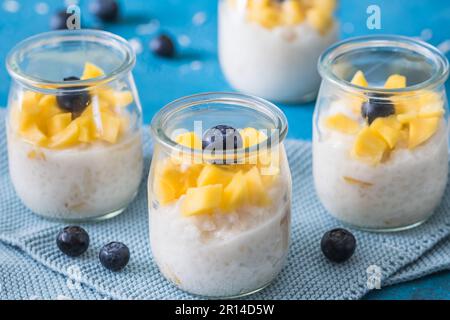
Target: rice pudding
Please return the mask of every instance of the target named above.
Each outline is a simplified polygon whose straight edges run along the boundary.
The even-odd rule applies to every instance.
[[[318,0],[314,1],[294,0],[283,1],[261,0],[222,0],[219,5],[219,58],[224,75],[232,86],[240,91],[276,101],[291,103],[311,101],[315,98],[320,82],[320,78],[316,68],[316,64],[321,52],[337,39],[338,31],[337,23],[333,17],[335,6],[335,0]]]
[[[241,95],[223,94],[216,100],[201,97],[191,106],[197,113],[184,109],[182,105],[173,114],[171,105],[163,109],[163,115],[157,115],[151,124],[157,142],[148,181],[151,247],[154,259],[164,276],[185,291],[202,296],[215,297],[234,297],[249,294],[263,288],[273,280],[283,267],[288,251],[290,235],[291,195],[291,178],[283,145],[272,142],[271,147],[262,147],[275,135],[250,127],[239,129],[226,125],[216,125],[201,134],[197,131],[187,132],[171,136],[176,145],[169,152],[164,144],[162,130],[158,128],[159,119],[165,119],[165,111],[177,122],[186,123],[182,115],[206,117],[209,112],[212,116],[222,111],[225,105],[213,105],[223,96],[223,100],[235,103],[251,103],[253,98]],[[215,148],[229,137],[235,137],[233,145],[237,153],[228,158],[229,152],[225,158],[207,152],[211,146]],[[231,115],[227,115],[231,110],[226,111],[221,119],[232,123],[231,116],[246,118],[246,113],[241,106],[234,106]],[[262,116],[256,109],[248,108],[249,118],[256,119],[257,115]],[[210,103],[202,112],[201,105],[204,100]],[[208,134],[213,131],[219,132],[212,137]]]
[[[313,168],[316,191],[323,205],[335,217],[349,224],[366,229],[387,230],[413,226],[425,221],[433,212],[440,202],[446,186],[448,170],[448,130],[445,114],[445,95],[434,91],[423,90],[410,95],[403,93],[386,95],[374,94],[361,98],[342,96],[323,108],[316,120],[313,140]],[[395,74],[387,78],[384,89],[401,89],[406,87],[407,79],[403,75]],[[352,84],[362,87],[371,87],[362,72],[358,71],[353,78]]]
[[[135,196],[142,177],[143,161],[139,123],[135,114],[130,112],[128,108],[133,104],[133,94],[127,90],[117,90],[109,84],[90,88],[81,88],[81,92],[74,93],[73,87],[62,89],[61,93],[53,95],[28,90],[18,91],[10,105],[7,124],[8,155],[10,176],[15,189],[22,202],[33,212],[45,217],[69,220],[82,220],[119,214]],[[103,70],[87,62],[81,79],[93,79],[104,75]],[[78,81],[80,78],[75,77],[64,81]]]

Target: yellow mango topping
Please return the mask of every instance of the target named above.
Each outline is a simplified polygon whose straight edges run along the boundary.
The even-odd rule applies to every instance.
[[[79,128],[79,133],[78,140],[81,142],[88,143],[94,141],[96,138],[96,129],[92,118],[84,116],[81,116],[74,121],[76,121]]]
[[[333,22],[332,18],[331,13],[324,11],[320,8],[311,8],[313,9],[309,9],[306,13],[306,21],[317,30],[320,34],[324,35],[328,31],[331,26]]]
[[[155,169],[155,175],[153,189],[157,197],[159,202],[164,205],[178,198],[182,194],[184,187],[182,184],[182,179],[183,175],[179,169],[180,168],[170,161],[166,163],[158,163]]]
[[[55,135],[51,137],[51,140],[49,146],[51,148],[66,148],[75,145],[78,141],[79,128],[76,122],[71,122],[67,127]]]
[[[181,211],[184,216],[192,216],[196,215],[213,213],[217,209],[220,207],[222,200],[223,189],[222,185],[210,185],[196,188],[189,188],[181,206]]]
[[[267,139],[267,136],[263,132],[251,127],[250,127],[243,129],[239,132],[242,138],[243,145],[244,149],[249,147],[260,143]]]
[[[384,88],[389,89],[394,89],[405,88],[406,86],[406,77],[401,75],[395,74],[390,76],[389,77],[385,83],[384,86]]]
[[[248,14],[248,20],[252,22],[256,22],[266,28],[273,28],[281,24],[281,15],[279,11],[273,8],[269,7],[263,7],[256,10],[250,11]]]
[[[39,99],[41,95],[38,93],[30,91],[24,91],[23,94],[21,98],[21,111],[25,113],[27,113],[31,115],[37,114],[39,111],[38,105]]]
[[[305,19],[305,13],[300,2],[295,0],[287,0],[289,1],[284,1],[282,4],[282,9],[283,13],[282,17],[283,21],[286,25],[296,25],[304,21]]]
[[[200,138],[193,132],[186,132],[188,133],[180,134],[175,138],[175,142],[186,147],[188,147],[192,149],[202,149],[202,142]]]
[[[395,116],[389,116],[391,117],[379,118],[375,119],[370,126],[370,129],[374,131],[381,136],[388,145],[390,149],[393,149],[397,143],[400,137],[400,130],[402,126],[397,120]]]
[[[40,130],[36,124],[33,124],[28,127],[20,132],[24,140],[28,141],[30,143],[40,146],[44,146],[47,142],[47,136]]]
[[[360,127],[359,123],[347,116],[341,113],[337,113],[337,114],[327,117],[325,121],[325,125],[329,128],[346,134],[354,134],[358,132],[360,128]]]
[[[360,160],[365,161],[371,164],[376,164],[380,162],[384,154],[388,147],[385,141],[375,132],[368,127],[365,127],[357,134],[354,145],[353,144],[352,154],[355,158]]]
[[[62,113],[52,116],[47,122],[47,133],[51,136],[55,135],[60,132],[64,129],[71,123],[72,119],[72,114],[70,113]]]
[[[91,63],[87,62],[85,65],[83,73],[81,79],[83,80],[95,78],[103,76],[104,74],[103,70],[95,65]]]
[[[314,0],[314,6],[320,9],[325,12],[333,12],[336,8],[336,0]]]
[[[220,184],[224,186],[224,187],[231,181],[233,177],[233,173],[224,169],[222,169],[216,165],[206,165],[202,170],[199,175],[197,179],[197,184],[199,187],[207,185],[216,184]]]
[[[350,184],[355,185],[357,185],[361,187],[369,187],[373,185],[373,183],[367,182],[354,178],[347,176],[343,176],[344,181],[345,181]]]
[[[267,204],[270,200],[266,194],[265,187],[261,176],[257,167],[254,167],[248,171],[245,175],[246,180],[249,193],[249,200],[251,204],[258,205],[263,205]]]
[[[229,210],[231,211],[242,205],[247,201],[248,197],[249,190],[246,183],[246,179],[242,171],[240,171],[234,175],[232,180],[224,190],[223,199],[223,203],[222,205],[225,210]]]
[[[367,87],[369,86],[364,74],[361,70],[358,70],[354,75],[351,81],[352,84],[357,85],[363,87]]]
[[[438,127],[440,118],[436,117],[430,118],[418,118],[414,119],[409,122],[409,136],[408,146],[411,150],[429,139],[436,131]]]
[[[104,140],[110,143],[116,143],[117,141],[121,125],[121,122],[119,117],[118,116],[106,113],[102,113],[101,116],[101,121],[102,125],[100,137]]]

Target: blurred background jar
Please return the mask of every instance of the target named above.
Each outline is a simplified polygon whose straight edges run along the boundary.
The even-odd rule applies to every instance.
[[[338,24],[333,15],[336,8],[336,0],[288,0],[284,1],[270,0],[219,0],[219,57],[222,70],[228,81],[236,90],[262,97],[269,100],[288,103],[301,103],[311,101],[316,97],[320,81],[316,65],[321,52],[338,39]]]
[[[359,228],[377,231],[395,231],[415,227],[426,221],[440,203],[446,187],[448,175],[448,108],[444,83],[448,77],[449,69],[448,61],[438,49],[422,41],[402,36],[366,36],[348,39],[329,48],[322,56],[319,63],[319,70],[323,79],[314,114],[313,151],[313,168],[316,191],[323,205],[331,215],[344,222]]]
[[[68,220],[104,219],[121,213],[137,193],[142,174],[143,161],[141,139],[141,108],[131,71],[135,62],[135,53],[124,39],[107,32],[92,30],[66,30],[40,34],[24,40],[14,47],[7,57],[7,68],[13,79],[10,89],[8,104],[7,129],[9,168],[11,179],[17,194],[27,208],[44,217]]]

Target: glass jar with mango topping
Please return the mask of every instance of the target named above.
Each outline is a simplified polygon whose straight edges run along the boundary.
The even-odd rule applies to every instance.
[[[194,294],[211,297],[232,297],[245,295],[258,291],[270,283],[282,269],[288,250],[290,236],[291,178],[283,143],[287,130],[286,118],[279,108],[264,100],[244,95],[227,93],[208,93],[182,98],[164,107],[153,119],[151,127],[155,143],[153,157],[148,182],[148,194],[150,221],[150,241],[154,259],[163,274],[180,288]]]
[[[67,30],[40,34],[25,40],[12,49],[7,59],[7,68],[13,79],[8,102],[7,131],[9,168],[11,179],[17,194],[25,205],[36,214],[49,218],[76,220],[103,219],[117,215],[124,210],[136,194],[142,177],[143,161],[141,138],[141,108],[131,72],[135,62],[134,51],[124,39],[107,32],[90,30]]]
[[[324,52],[319,61],[319,70],[323,79],[314,115],[313,151],[313,168],[316,191],[323,205],[330,214],[348,224],[365,229],[379,231],[394,231],[415,227],[427,220],[441,201],[447,183],[448,165],[448,137],[447,104],[444,83],[448,76],[448,61],[439,50],[422,41],[400,36],[369,36],[350,39],[335,45]]]
[[[219,5],[219,35],[218,39],[219,55],[222,70],[229,83],[238,90],[247,93],[256,95],[270,100],[289,103],[299,103],[313,100],[316,96],[320,83],[320,77],[316,68],[316,63],[322,51],[336,41],[338,32],[337,22],[333,15],[336,8],[336,0],[220,0]]]

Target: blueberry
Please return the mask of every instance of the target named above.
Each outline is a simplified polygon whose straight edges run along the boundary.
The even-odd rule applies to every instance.
[[[105,22],[112,22],[117,20],[119,15],[119,7],[117,1],[113,0],[91,0],[89,7],[89,11],[94,15],[101,20]]]
[[[330,260],[334,262],[343,262],[349,259],[353,254],[355,250],[356,246],[356,240],[352,233],[346,230],[341,228],[337,228],[329,231],[324,234],[321,241],[321,248],[324,255]]]
[[[159,56],[169,58],[174,56],[175,54],[175,47],[173,43],[173,42],[169,36],[163,34],[153,39],[150,43],[150,48],[152,52]]]
[[[88,233],[82,228],[78,226],[68,226],[61,230],[58,234],[56,240],[57,245],[60,250],[64,253],[69,256],[74,257],[78,256],[82,254],[86,251],[88,247],[90,242]]]
[[[395,109],[393,104],[388,100],[386,95],[372,94],[368,96],[368,100],[362,104],[361,111],[362,117],[367,120],[369,126],[376,118],[383,117],[387,117],[391,115],[395,114]]]
[[[100,261],[104,267],[112,271],[118,271],[124,268],[127,264],[130,258],[130,252],[127,246],[120,242],[111,242],[102,247],[100,251],[99,256]]]
[[[234,128],[230,126],[226,125],[218,125],[211,128],[206,131],[203,137],[202,144],[203,148],[211,147],[217,150],[225,150],[233,148],[237,149],[242,147],[242,138],[238,131]]]
[[[56,30],[60,30],[67,29],[67,23],[66,25],[67,20],[71,15],[72,14],[68,14],[65,9],[57,12],[51,17],[50,21],[50,25],[51,29]]]
[[[90,102],[90,94],[86,91],[78,91],[83,89],[86,87],[79,86],[77,87],[67,87],[63,88],[62,93],[57,96],[57,102],[60,108],[64,110],[72,113],[75,117],[82,113],[85,108],[87,107]],[[64,81],[76,81],[80,80],[79,78],[74,76],[69,76],[71,77],[64,78]],[[72,91],[77,90],[77,93]]]

